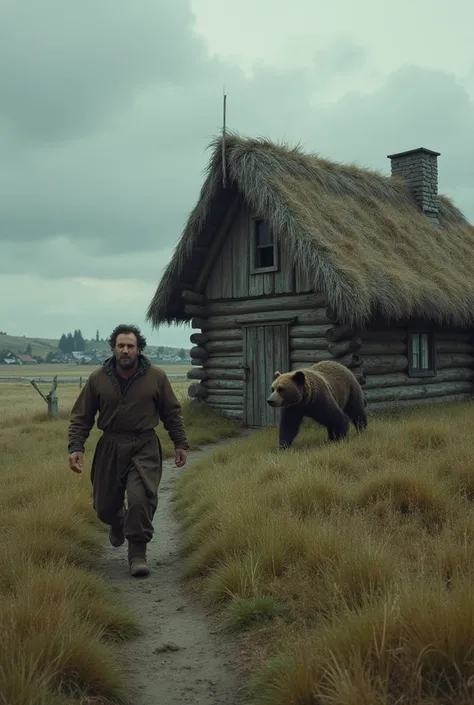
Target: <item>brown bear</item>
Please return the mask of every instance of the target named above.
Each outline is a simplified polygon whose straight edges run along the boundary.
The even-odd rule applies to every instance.
[[[329,442],[346,438],[350,419],[358,432],[367,427],[366,406],[361,386],[355,376],[348,368],[334,360],[326,360],[303,369],[285,373],[275,372],[271,395],[266,399],[269,406],[281,408],[279,435],[279,449],[289,448],[296,437],[304,417],[308,417],[327,428]]]

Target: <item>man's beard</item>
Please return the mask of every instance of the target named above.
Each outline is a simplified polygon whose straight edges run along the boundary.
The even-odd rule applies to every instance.
[[[122,355],[117,358],[117,361],[119,365],[122,369],[131,369],[134,365],[136,361],[136,357],[124,356]]]

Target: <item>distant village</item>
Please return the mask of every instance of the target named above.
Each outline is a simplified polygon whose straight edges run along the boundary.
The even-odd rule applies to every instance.
[[[62,364],[77,365],[88,365],[95,366],[103,363],[112,354],[105,340],[86,341],[80,336],[80,349],[63,350],[67,346],[62,339],[56,349],[53,345],[41,355],[34,354],[31,342],[26,343],[23,349],[19,351],[19,346],[15,345],[16,350],[0,345],[0,365]],[[162,346],[150,346],[145,349],[145,354],[153,364],[191,364],[191,359],[188,350]],[[35,346],[40,341],[33,341]]]
[[[82,351],[74,351],[70,353],[65,353],[58,351],[47,355],[46,358],[34,357],[28,354],[23,354],[7,351],[2,352],[3,357],[0,357],[0,364],[10,365],[39,364],[47,364],[96,365],[101,364],[111,355],[110,351],[98,350],[91,350],[86,352]],[[175,363],[184,364],[191,363],[191,359],[188,352],[182,357],[175,353],[161,354],[155,351],[150,352],[146,351],[146,355],[153,364],[170,364]]]

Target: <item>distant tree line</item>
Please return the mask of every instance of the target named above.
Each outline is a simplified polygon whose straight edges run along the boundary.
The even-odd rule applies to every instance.
[[[67,335],[63,333],[59,341],[58,348],[64,353],[71,353],[77,351],[86,351],[86,342],[84,338],[80,329],[74,331],[74,333],[69,332]]]

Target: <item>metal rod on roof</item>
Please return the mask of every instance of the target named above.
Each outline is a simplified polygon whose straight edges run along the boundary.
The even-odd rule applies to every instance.
[[[225,84],[223,87],[223,116],[222,139],[222,162],[223,184],[223,188],[225,189],[227,185],[226,164],[226,146],[225,142],[226,132],[226,101]]]

